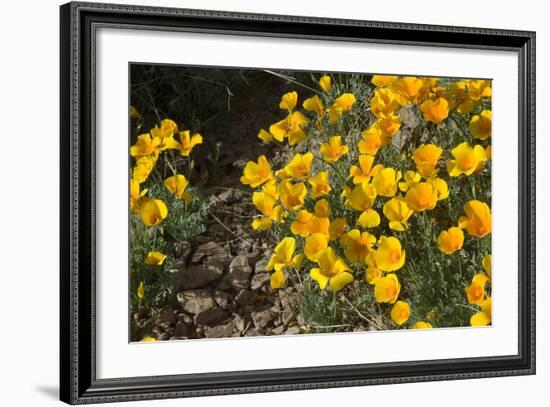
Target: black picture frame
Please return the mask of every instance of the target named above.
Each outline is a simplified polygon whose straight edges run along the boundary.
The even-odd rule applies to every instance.
[[[213,11],[72,2],[60,7],[60,122],[61,133],[60,258],[60,395],[63,402],[75,404],[306,389],[516,375],[535,374],[535,32],[303,17],[236,13]],[[492,50],[516,51],[519,61],[519,157],[518,178],[519,226],[518,246],[519,349],[516,355],[442,360],[330,366],[147,377],[104,379],[96,379],[95,316],[95,133],[95,72],[94,37],[96,28],[102,26],[121,27],[133,29],[189,31],[193,32],[363,42]]]

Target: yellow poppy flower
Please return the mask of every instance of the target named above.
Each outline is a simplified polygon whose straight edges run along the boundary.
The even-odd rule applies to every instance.
[[[362,212],[371,209],[377,196],[375,188],[371,184],[363,183],[356,186],[352,191],[349,197],[346,201],[346,205],[354,209]]]
[[[467,142],[464,142],[455,147],[451,152],[454,158],[455,159],[447,161],[447,171],[451,177],[456,177],[462,174],[469,176],[473,174],[475,171],[480,169],[483,164],[487,159],[484,148],[480,145],[477,145],[472,148]]]
[[[432,184],[425,182],[420,182],[413,187],[408,190],[406,194],[406,201],[409,208],[416,212],[420,212],[433,209],[435,207],[438,200],[438,195]]]
[[[290,230],[294,235],[298,235],[305,238],[310,235],[309,224],[313,218],[313,214],[305,210],[298,211],[296,216],[296,220],[291,223]]]
[[[271,180],[265,183],[264,183],[262,187],[262,191],[264,192],[275,200],[279,199],[280,194],[279,191],[279,186],[275,180]]]
[[[299,269],[301,265],[303,258],[303,254],[294,255],[296,244],[296,240],[292,237],[285,237],[278,244],[274,249],[274,253],[271,257],[266,267],[267,271],[275,270],[277,271],[282,270],[289,267],[293,267]]]
[[[381,219],[379,213],[373,209],[368,209],[362,213],[359,217],[357,221],[357,224],[364,228],[372,228],[377,227],[380,223]]]
[[[396,90],[402,97],[401,104],[406,104],[407,102],[414,103],[416,102],[420,92],[425,84],[422,79],[415,77],[401,77],[395,81],[393,85]]]
[[[362,232],[357,229],[353,229],[345,234],[341,239],[341,243],[346,247],[344,253],[347,259],[352,263],[364,263],[367,254],[371,251],[373,246],[376,242],[376,237],[368,232]]]
[[[422,86],[419,92],[419,99],[421,99],[429,97],[432,93],[435,94],[434,89],[437,90],[436,85],[439,79],[437,78],[422,78]]]
[[[491,97],[492,91],[489,80],[468,80],[467,83],[469,93],[468,95],[471,99],[476,101],[483,97]]]
[[[467,297],[468,303],[473,304],[480,304],[485,298],[485,288],[486,284],[489,280],[485,274],[478,273],[474,276],[470,285],[465,288],[466,295]]]
[[[459,228],[466,228],[467,232],[472,236],[481,238],[491,233],[491,212],[489,207],[486,203],[476,200],[471,200],[464,205],[465,216],[459,218]]]
[[[156,226],[160,224],[167,216],[168,210],[165,204],[162,200],[156,199],[146,199],[140,206],[140,215],[143,222],[146,226]]]
[[[147,255],[147,256],[144,262],[148,265],[162,265],[167,257],[167,255],[161,252],[157,251],[150,251]]]
[[[329,284],[332,291],[335,292],[339,291],[354,280],[349,267],[342,258],[336,255],[331,247],[327,247],[318,257],[317,262],[319,264],[319,268],[312,268],[310,271],[310,277],[319,284],[320,289],[324,289]]]
[[[437,239],[437,241],[440,251],[448,255],[452,254],[462,248],[464,240],[464,235],[461,229],[457,227],[452,227],[447,230],[440,233]]]
[[[382,88],[380,89],[376,89],[373,96],[370,101],[370,107],[373,114],[378,118],[383,118],[389,115],[394,114],[396,110],[400,108],[401,106],[398,100],[398,96],[392,89],[386,88]]]
[[[423,144],[414,151],[412,156],[413,160],[416,164],[417,170],[422,176],[426,178],[430,178],[436,175],[440,171],[436,167],[443,151],[441,148],[436,145],[432,144]]]
[[[436,177],[435,178],[431,178],[426,181],[428,184],[432,185],[433,188],[436,193],[438,202],[439,201],[448,198],[449,194],[449,191],[447,183],[443,179]]]
[[[189,203],[192,201],[192,196],[189,192],[185,191],[189,183],[185,176],[180,174],[175,175],[168,178],[164,181],[164,186],[179,199],[182,199]]]
[[[390,221],[389,224],[390,229],[397,231],[404,231],[408,229],[408,221],[410,217],[414,212],[409,208],[405,199],[401,198],[392,198],[385,203],[383,207],[383,212],[387,219]]]
[[[153,337],[145,337],[141,339],[140,342],[156,342],[156,339]]]
[[[336,162],[342,155],[347,154],[349,150],[348,146],[340,144],[342,139],[338,134],[334,136],[330,137],[328,142],[321,145],[320,150],[321,154],[323,155],[323,159],[328,162]]]
[[[172,137],[178,132],[178,128],[176,123],[170,119],[165,119],[160,122],[160,127],[156,126],[150,130],[150,134],[155,138],[159,139],[160,141],[159,147],[161,151],[169,149],[175,149],[179,148],[179,143]]]
[[[492,258],[490,254],[485,256],[484,256],[482,260],[482,266],[488,277],[491,278],[492,268]]]
[[[398,181],[400,180],[402,175],[400,171],[396,171],[395,169],[388,167],[381,170],[373,177],[373,181],[372,183],[375,189],[377,194],[383,196],[388,197],[392,197],[396,195]]]
[[[482,140],[485,140],[491,136],[492,120],[492,114],[491,110],[483,110],[480,114],[472,117],[469,123],[469,128],[471,131],[474,138]]]
[[[286,110],[292,111],[295,107],[297,103],[298,99],[298,95],[296,91],[292,91],[294,92],[289,92],[284,94],[281,99],[279,106],[281,109]]]
[[[265,156],[261,155],[258,159],[258,162],[248,161],[243,171],[243,175],[240,179],[240,182],[245,185],[250,185],[250,187],[255,188],[261,185],[266,182],[274,179],[270,164]]]
[[[292,178],[291,176],[286,169],[286,168],[283,167],[275,172],[275,176],[279,178],[281,180],[289,180]]]
[[[489,161],[492,157],[492,146],[490,145],[488,146],[487,146],[485,150],[486,157]]]
[[[130,155],[133,157],[138,157],[152,155],[156,159],[158,156],[160,149],[161,139],[157,137],[153,138],[149,133],[145,133],[137,136],[136,144],[132,145],[130,148]]]
[[[403,177],[404,181],[398,183],[398,188],[399,186],[400,191],[404,192],[408,191],[411,187],[413,187],[421,181],[421,174],[415,171],[409,170],[410,171],[406,171]]]
[[[319,96],[315,95],[315,96],[309,98],[304,101],[302,105],[305,110],[309,112],[313,112],[317,114],[319,116],[323,116],[324,112],[324,106]]]
[[[307,258],[315,263],[318,259],[318,257],[328,246],[328,239],[326,235],[321,233],[313,233],[305,239],[304,253]]]
[[[379,75],[373,75],[372,80],[371,78],[371,83],[378,87],[386,87],[392,85],[394,81],[398,78],[397,76]]]
[[[149,131],[153,137],[157,137],[161,139],[174,136],[178,131],[178,126],[173,120],[169,119],[163,119],[160,124],[160,127],[156,126]]]
[[[375,257],[375,251],[371,251],[365,258],[365,262],[367,265],[367,269],[365,275],[365,279],[369,285],[373,285],[383,276],[383,272],[377,267]]]
[[[359,141],[358,146],[359,152],[362,154],[368,154],[375,155],[378,151],[382,144],[383,136],[382,131],[378,128],[379,127],[375,125],[362,132],[362,140]]]
[[[346,230],[347,223],[345,218],[336,218],[330,222],[329,229],[329,240],[334,240],[339,239],[345,232],[345,228]]]
[[[256,208],[261,212],[263,216],[253,220],[252,224],[253,230],[266,230],[270,228],[273,222],[281,222],[282,206],[280,205],[275,206],[276,199],[267,193],[265,192],[254,192],[252,200]]]
[[[153,156],[142,156],[137,159],[136,164],[132,172],[132,179],[136,181],[141,184],[146,181],[149,176],[154,168],[156,161]]]
[[[328,172],[322,171],[318,173],[313,177],[311,177],[308,181],[311,186],[311,195],[314,200],[320,197],[328,195],[331,189],[329,182]]]
[[[381,131],[382,135],[382,144],[385,145],[390,143],[393,136],[399,131],[401,124],[401,118],[397,115],[390,115],[380,119],[375,124],[377,128]]]
[[[284,287],[286,280],[285,276],[282,270],[278,270],[273,272],[270,276],[270,287],[273,289],[278,289]]]
[[[201,135],[196,133],[191,138],[190,131],[186,130],[184,131],[180,131],[179,134],[180,143],[178,147],[182,156],[190,156],[191,152],[195,146],[203,143],[203,139]]]
[[[423,321],[417,321],[412,327],[412,329],[432,329],[433,327],[431,324],[431,323]]]
[[[356,101],[356,99],[354,95],[350,93],[345,93],[337,98],[331,107],[327,109],[329,116],[329,121],[333,122],[337,121],[344,112],[351,110]]]
[[[272,134],[273,138],[280,142],[283,142],[285,138],[288,138],[289,144],[292,146],[300,143],[304,141],[306,137],[306,133],[302,129],[310,122],[301,112],[295,111],[282,120],[270,126],[269,131]]]
[[[281,201],[283,205],[286,209],[294,211],[299,209],[303,206],[305,197],[307,194],[307,189],[304,183],[293,183],[290,181],[286,180],[281,182],[280,187]]]
[[[285,171],[293,177],[300,179],[306,179],[310,176],[312,160],[313,160],[313,153],[307,153],[305,154],[296,154],[292,159],[285,167]]]
[[[329,202],[325,199],[320,199],[315,203],[314,208],[314,212],[316,216],[322,218],[326,218],[330,217],[331,213],[331,208]]]
[[[327,93],[332,89],[331,78],[330,76],[326,75],[325,75],[321,77],[319,81],[319,84],[322,90]]]
[[[349,175],[352,179],[354,184],[360,184],[364,182],[369,182],[371,178],[371,172],[373,163],[375,158],[373,155],[363,154],[358,157],[359,166],[352,165],[350,168]]]
[[[148,191],[147,189],[140,191],[140,185],[138,181],[134,179],[130,179],[130,210],[135,213],[139,211],[139,209],[142,199]]]
[[[261,129],[258,134],[258,138],[262,140],[267,143],[271,143],[274,139],[272,134],[268,132],[264,129]]]
[[[392,308],[391,313],[391,318],[394,323],[399,326],[404,324],[409,319],[410,315],[410,307],[408,303],[400,300],[395,303]]]
[[[378,279],[375,283],[374,292],[377,303],[387,303],[394,304],[397,300],[401,287],[400,283],[396,275],[392,273]]]
[[[432,123],[439,124],[443,122],[448,116],[449,112],[449,105],[446,99],[439,97],[435,101],[429,99],[421,104],[420,109],[423,114],[426,121],[431,121]]]
[[[490,324],[492,320],[492,298],[490,297],[477,304],[481,307],[481,310],[472,316],[470,320],[470,326],[486,326]]]
[[[133,119],[141,120],[143,119],[141,115],[137,109],[133,106],[130,106],[130,117]]]
[[[312,219],[309,224],[309,230],[311,234],[318,233],[324,234],[328,239],[329,233],[330,221],[328,217],[319,217],[314,215]]]
[[[400,240],[392,236],[391,237],[381,236],[379,246],[375,254],[375,258],[378,268],[386,272],[391,272],[399,270],[405,264],[406,254],[405,250],[402,250]]]
[[[138,287],[136,292],[137,296],[140,301],[144,298],[145,293],[145,289],[143,281],[141,281]]]

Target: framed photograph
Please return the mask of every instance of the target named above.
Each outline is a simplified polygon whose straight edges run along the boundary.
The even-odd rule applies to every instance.
[[[61,7],[61,400],[73,404],[532,374],[535,370],[535,33],[504,30],[85,3],[69,3]]]

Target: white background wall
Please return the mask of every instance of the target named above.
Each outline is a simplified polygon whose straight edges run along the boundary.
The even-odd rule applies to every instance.
[[[58,196],[58,37],[59,33],[58,0],[4,2],[2,6],[0,79],[1,156],[0,164],[0,318],[2,329],[0,336],[0,404],[41,406],[58,404]],[[391,405],[423,406],[512,405],[531,401],[535,405],[543,405],[535,399],[548,393],[543,391],[550,379],[549,351],[545,344],[549,339],[548,313],[550,298],[544,290],[550,280],[546,274],[549,238],[544,233],[550,226],[547,210],[550,194],[544,184],[550,170],[548,131],[549,127],[547,96],[550,92],[549,65],[550,29],[544,2],[532,0],[517,2],[461,0],[457,2],[394,0],[386,2],[345,2],[302,0],[279,0],[275,2],[236,0],[161,0],[154,5],[284,14],[504,28],[537,31],[538,188],[537,205],[538,209],[537,308],[538,372],[536,376],[307,391],[274,393],[192,399],[193,406],[233,405],[250,406],[311,405],[326,406],[347,403],[382,406]],[[170,406],[181,405],[182,401],[150,401],[148,405]],[[153,4],[152,0],[133,0],[134,4]],[[147,405],[143,402],[123,405]]]

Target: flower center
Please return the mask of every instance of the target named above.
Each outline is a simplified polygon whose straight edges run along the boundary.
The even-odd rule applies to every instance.
[[[401,251],[395,249],[390,252],[390,259],[391,263],[398,263],[401,257]]]
[[[386,295],[388,299],[392,299],[395,296],[396,292],[396,287],[394,285],[390,285],[392,286],[387,287],[386,291]]]

